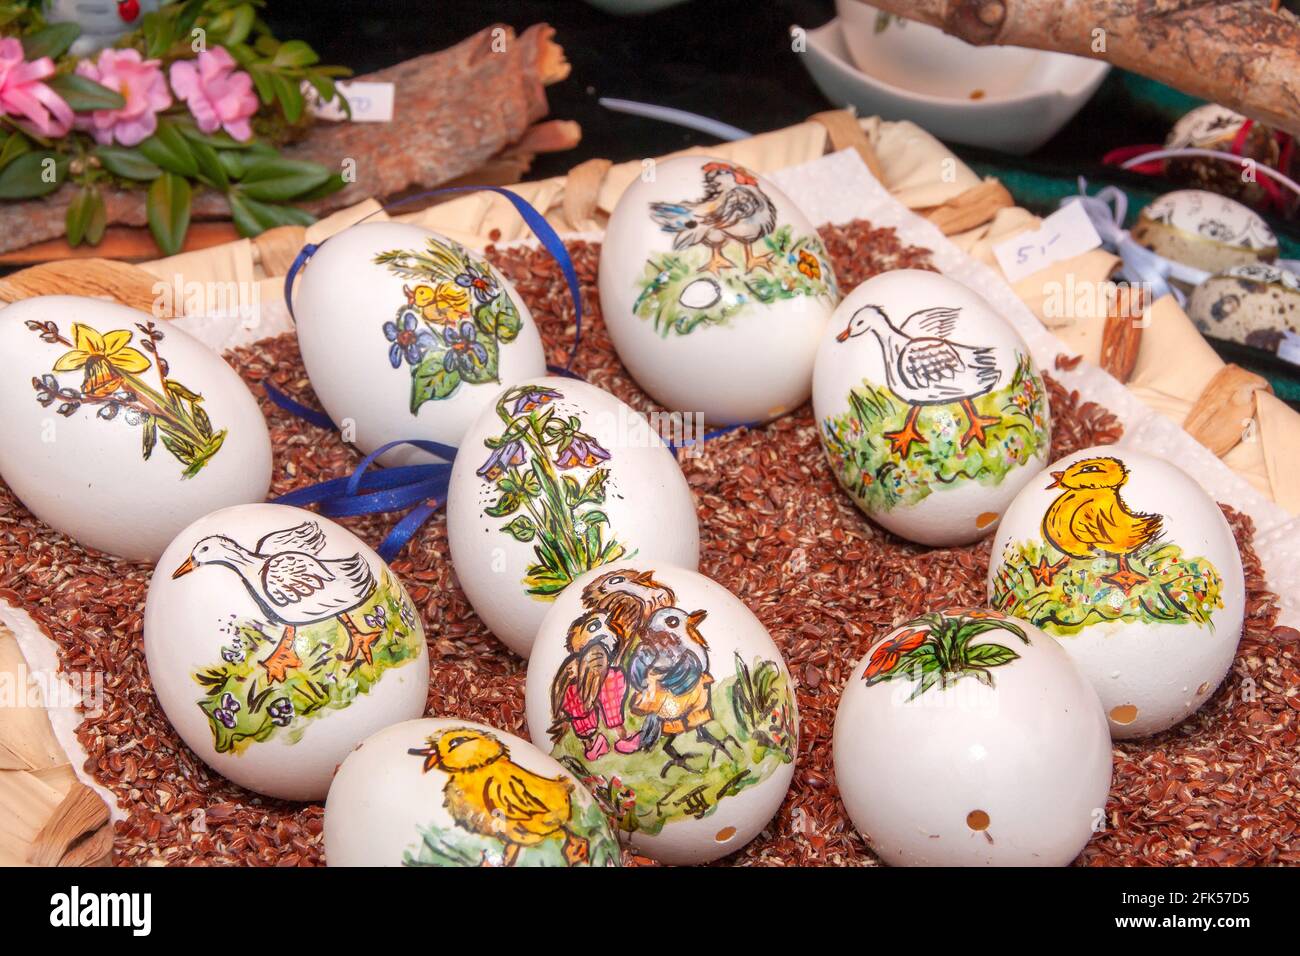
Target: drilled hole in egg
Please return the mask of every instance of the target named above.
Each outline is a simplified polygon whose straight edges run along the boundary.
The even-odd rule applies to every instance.
[[[1124,725],[1130,724],[1136,720],[1138,715],[1138,709],[1135,705],[1129,704],[1124,704],[1112,708],[1109,714],[1111,721],[1117,724]]]
[[[1198,686],[1197,691],[1197,695],[1204,695],[1210,688],[1209,682],[1203,682]]]
[[[999,514],[995,512],[985,512],[978,515],[975,522],[977,529],[983,529],[989,526],[998,520]]]
[[[732,826],[727,826],[718,831],[715,837],[715,841],[719,843],[724,843],[732,839],[736,834],[736,828]]]
[[[990,818],[987,812],[979,809],[970,811],[966,818],[967,827],[975,831],[986,831],[990,824]]]

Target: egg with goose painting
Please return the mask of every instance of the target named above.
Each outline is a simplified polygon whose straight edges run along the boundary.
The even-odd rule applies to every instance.
[[[1142,737],[1169,728],[1197,710],[1211,697],[1230,669],[1241,635],[1246,602],[1243,567],[1233,533],[1219,507],[1193,477],[1170,462],[1126,445],[1084,449],[1058,460],[1023,489],[1009,507],[993,543],[988,580],[990,606],[1032,623],[1058,640],[1093,685],[1103,703],[1113,738]]]
[[[831,262],[814,226],[794,203],[766,178],[731,161],[684,155],[655,163],[623,193],[610,217],[600,251],[599,288],[603,319],[620,357],[638,383],[661,404],[679,413],[701,413],[707,422],[720,425],[766,421],[800,406],[808,398],[818,340],[840,296]]]
[[[756,615],[724,586],[690,569],[638,557],[589,571],[559,596],[541,624],[528,664],[526,705],[530,738],[584,780],[637,851],[669,864],[703,863],[740,850],[767,826],[788,792],[798,751],[799,720],[793,681],[777,645]]]
[[[144,618],[144,644],[150,679],[163,710],[183,741],[211,767],[235,783],[266,795],[293,800],[323,799],[336,767],[361,740],[388,724],[421,716],[428,692],[429,661],[421,618],[400,581],[376,553],[347,529],[313,513],[284,505],[256,504],[218,510],[186,527],[163,553],[148,589]]]
[[[391,441],[423,439],[457,447],[466,429],[504,386],[546,373],[542,341],[528,308],[510,282],[487,259],[452,240],[416,225],[375,221],[351,226],[326,240],[308,257],[294,285],[294,308],[299,346],[311,385],[328,415],[366,454]],[[380,457],[383,465],[396,465],[432,460],[427,452],[400,445]]]
[[[945,546],[971,543],[990,532],[1017,491],[1047,462],[1050,442],[1050,413],[1044,384],[1026,345],[1013,326],[977,293],[949,277],[921,270],[896,270],[867,279],[840,304],[820,344],[814,378],[813,404],[821,440],[836,479],[868,516],[893,533],[925,545]]]
[[[577,380],[551,376],[525,381],[498,394],[468,431],[451,471],[447,505],[448,542],[457,578],[474,609],[494,634],[515,652],[527,657],[537,629],[554,600],[575,578],[598,566],[635,556],[695,568],[699,559],[699,530],[693,495],[670,449],[646,418],[601,388]]]
[[[217,507],[264,500],[271,480],[271,446],[266,423],[257,402],[239,376],[215,353],[177,327],[138,310],[93,298],[59,295],[30,298],[0,309],[0,353],[6,357],[6,375],[0,379],[0,475],[33,515],[82,545],[132,560],[154,561],[179,530]]]

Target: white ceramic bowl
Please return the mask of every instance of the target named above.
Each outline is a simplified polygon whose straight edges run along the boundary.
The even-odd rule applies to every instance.
[[[856,107],[860,113],[892,120],[911,120],[943,140],[1019,154],[1031,152],[1052,137],[1089,100],[1108,72],[1109,64],[1084,58],[1021,48],[977,48],[922,23],[891,21],[888,27],[876,33],[877,10],[857,0],[839,0],[839,18],[807,34],[806,66],[818,86],[837,105]]]

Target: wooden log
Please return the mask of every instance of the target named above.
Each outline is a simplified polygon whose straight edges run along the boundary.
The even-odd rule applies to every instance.
[[[985,0],[870,0],[872,6],[884,11],[930,24],[975,45],[1015,45],[1102,59],[1246,114],[1266,124],[1300,135],[1300,17],[1269,0]]]

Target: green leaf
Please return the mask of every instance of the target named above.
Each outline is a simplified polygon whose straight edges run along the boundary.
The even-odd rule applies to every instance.
[[[162,174],[161,168],[149,160],[137,149],[109,146],[97,146],[93,152],[99,159],[104,168],[116,176],[135,181],[152,181]]]
[[[242,192],[251,199],[270,202],[280,202],[294,199],[300,195],[323,184],[331,175],[327,168],[315,163],[286,159],[282,157],[266,157],[250,163],[240,181]]]
[[[605,488],[609,475],[608,470],[603,468],[594,472],[587,478],[579,497],[579,503],[587,503],[602,504],[605,499]]]
[[[187,178],[192,178],[198,175],[199,170],[197,161],[189,143],[176,127],[170,124],[160,124],[154,136],[143,141],[138,147],[139,151],[152,162],[164,169]]]
[[[166,382],[166,387],[169,392],[191,403],[194,403],[203,401],[202,395],[194,392],[179,382],[169,378]]]
[[[987,668],[1006,664],[1020,656],[1012,649],[998,644],[986,643],[968,649],[965,655],[965,660],[967,664],[973,667]]]
[[[256,16],[254,8],[246,3],[225,12],[222,16],[228,18],[228,22],[224,24],[223,45],[230,46],[243,43],[248,36],[254,24]]]
[[[286,120],[290,124],[295,124],[301,119],[305,105],[305,99],[296,80],[279,74],[273,74],[271,79],[276,98],[279,103]]]
[[[299,68],[313,65],[319,62],[319,57],[307,42],[295,39],[281,43],[272,60],[272,66],[282,69],[289,68]]]
[[[260,100],[263,105],[270,105],[275,99],[274,75],[268,72],[262,64],[254,64],[248,69],[252,78]]]
[[[609,520],[607,514],[599,510],[592,510],[581,514],[580,517],[589,527],[599,524],[608,524]]]
[[[52,152],[43,150],[25,152],[15,158],[0,170],[0,199],[28,199],[46,195],[58,189],[65,181],[68,158]]]
[[[20,131],[15,131],[6,138],[3,147],[0,147],[0,169],[18,156],[31,150],[31,146],[27,138]]]
[[[68,206],[65,219],[68,243],[75,247],[84,241],[95,246],[102,239],[106,226],[106,209],[99,186],[83,186]]]
[[[416,368],[412,375],[412,383],[410,412],[414,415],[425,401],[444,399],[460,385],[460,376],[455,371],[447,372],[442,364],[441,354],[427,356]]]
[[[510,534],[517,540],[521,542],[527,542],[532,540],[536,533],[536,528],[532,520],[526,516],[520,515],[501,529]]]
[[[156,419],[151,415],[147,415],[144,421],[142,429],[142,451],[144,459],[149,459],[156,444],[157,434]]]
[[[564,475],[562,478],[566,500],[571,507],[578,503],[581,491],[581,487],[577,479],[570,475]]]
[[[190,142],[203,143],[215,149],[222,150],[227,149],[242,150],[251,148],[255,140],[240,141],[221,130],[211,133],[204,133],[190,122],[181,120],[171,120],[172,125]]]
[[[77,112],[120,109],[127,103],[121,94],[89,78],[75,74],[63,74],[51,78],[45,81],[46,85],[65,100],[69,107]]]
[[[81,28],[77,23],[65,22],[51,24],[22,38],[22,45],[25,59],[29,61],[47,56],[55,59],[64,54],[81,33]]]
[[[199,177],[209,185],[222,192],[226,192],[230,187],[230,181],[215,149],[206,143],[195,140],[190,140],[189,145],[197,164]]]
[[[461,374],[464,380],[476,384],[498,381],[499,345],[494,337],[483,335],[479,335],[476,341],[483,347],[487,355],[487,362],[479,363],[476,359],[472,364],[471,370],[467,372],[462,369]]]
[[[523,497],[516,493],[502,494],[496,503],[484,509],[484,513],[493,517],[505,517],[517,510],[523,502]]]
[[[236,187],[227,193],[227,198],[237,230],[243,235],[249,237],[255,236],[268,229],[284,225],[309,225],[315,221],[314,217],[302,210],[289,206],[261,203],[246,197]]]
[[[154,181],[149,190],[146,205],[148,222],[156,242],[165,255],[173,255],[179,252],[183,244],[190,220],[191,188],[188,181],[172,172],[165,172]]]
[[[333,194],[345,188],[349,184],[340,173],[331,173],[323,184],[296,197],[294,201],[305,203],[311,202]]]

